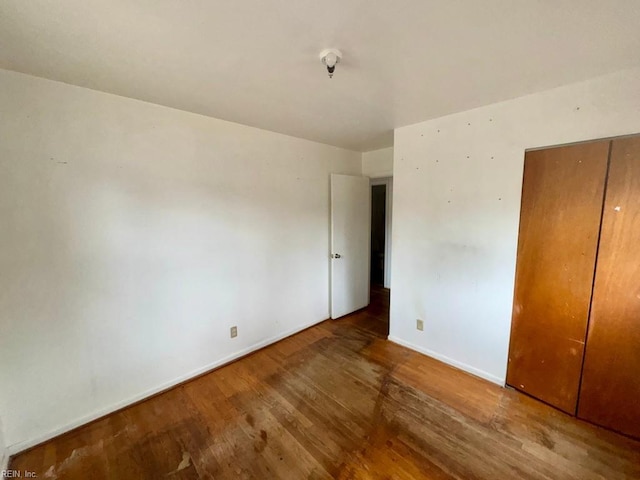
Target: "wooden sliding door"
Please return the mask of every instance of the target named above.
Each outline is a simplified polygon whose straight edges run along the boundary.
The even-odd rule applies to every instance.
[[[640,136],[613,141],[596,274],[579,405],[578,416],[592,422],[640,438]]]
[[[507,378],[509,385],[571,414],[575,414],[577,402],[596,258],[610,141],[603,141],[536,151],[526,152],[519,237],[512,327]]]

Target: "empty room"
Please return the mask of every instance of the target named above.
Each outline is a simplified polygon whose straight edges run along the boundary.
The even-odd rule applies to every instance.
[[[640,5],[636,0],[403,0],[399,1],[115,0],[1,0],[0,5],[0,478],[83,479],[264,479],[597,480],[640,479]]]

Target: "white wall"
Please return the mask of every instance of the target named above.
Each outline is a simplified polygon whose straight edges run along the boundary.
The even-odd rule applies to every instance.
[[[9,453],[6,447],[5,440],[4,442],[3,427],[2,420],[0,417],[0,471],[5,470],[7,467],[9,459]]]
[[[394,141],[394,207],[391,315],[391,339],[500,384],[504,383],[510,330],[524,153],[526,149],[640,132],[640,69],[636,69],[397,129]],[[424,333],[416,330],[416,318],[424,319]]]
[[[393,175],[393,147],[391,147],[362,153],[362,174],[371,178],[389,177]]]
[[[329,173],[360,174],[362,154],[111,95],[0,70],[0,386],[0,414],[4,422],[5,441],[14,452],[274,340],[329,317]],[[229,327],[238,325],[239,338],[229,339]]]

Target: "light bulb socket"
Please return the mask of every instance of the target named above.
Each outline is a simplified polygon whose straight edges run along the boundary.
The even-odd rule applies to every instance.
[[[327,68],[328,74],[331,79],[335,71],[335,67],[340,61],[342,54],[339,50],[333,49],[325,49],[320,53],[320,57],[321,61]]]

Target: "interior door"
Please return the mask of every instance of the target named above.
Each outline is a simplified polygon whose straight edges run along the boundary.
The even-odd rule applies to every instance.
[[[605,141],[527,152],[525,162],[513,312],[507,379],[509,385],[573,415],[576,409],[595,266],[608,157],[609,142]]]
[[[578,412],[578,416],[592,422],[633,436],[640,437],[640,338],[640,136],[613,141],[596,274]]]
[[[370,218],[370,182],[368,177],[331,174],[331,318],[338,318],[369,305]]]

